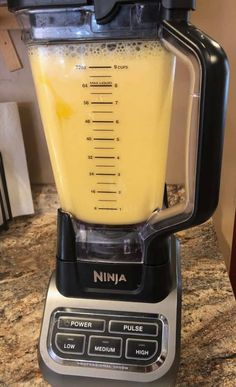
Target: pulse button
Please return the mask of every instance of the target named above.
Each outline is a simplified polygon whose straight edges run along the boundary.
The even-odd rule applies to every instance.
[[[152,336],[156,336],[158,332],[158,325],[156,324],[146,323],[136,322],[114,321],[110,321],[109,328],[109,332],[111,333],[115,333],[136,335],[140,335],[144,336],[148,335]]]

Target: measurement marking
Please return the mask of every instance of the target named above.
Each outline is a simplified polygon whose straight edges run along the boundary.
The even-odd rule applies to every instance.
[[[93,158],[98,159],[115,159],[115,157],[113,156],[96,156]]]
[[[113,87],[113,85],[111,84],[106,85],[108,84],[96,85],[92,85],[91,83],[89,87],[93,87],[97,88],[102,87]]]
[[[115,112],[112,111],[92,111],[92,113],[110,113],[108,114],[113,113]]]
[[[116,176],[116,174],[114,173],[96,173],[96,176]]]
[[[114,182],[97,182],[98,185],[116,185],[116,183]]]
[[[103,199],[105,200],[102,199],[97,200],[100,202],[117,202],[117,200],[109,200]]]
[[[91,104],[98,105],[106,105],[107,104],[111,105],[114,103],[112,102],[91,102]]]
[[[115,211],[119,209],[117,208],[98,208],[98,210],[111,210]]]
[[[100,69],[106,68],[104,69],[112,68],[112,66],[89,66],[90,69],[97,69],[102,68]]]
[[[115,167],[115,165],[96,165],[96,167],[107,167],[112,168],[110,167]]]
[[[97,191],[97,193],[108,194],[106,193],[111,194],[109,193],[115,194],[118,192],[116,191]]]
[[[114,132],[114,129],[93,129],[93,131],[104,132]]]
[[[94,147],[94,149],[102,150],[106,149],[104,150],[113,150],[116,148],[112,147]]]
[[[91,78],[110,78],[113,76],[109,75],[90,75]]]
[[[94,138],[95,141],[113,141],[116,139],[114,138]]]
[[[114,123],[113,119],[112,121],[104,120],[106,121],[102,120],[104,121],[100,120],[95,120],[91,122],[94,123]]]

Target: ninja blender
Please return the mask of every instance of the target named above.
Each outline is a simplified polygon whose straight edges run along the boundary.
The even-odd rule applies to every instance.
[[[201,223],[210,217],[217,205],[219,189],[221,160],[228,80],[228,68],[226,56],[219,45],[187,21],[189,12],[195,9],[195,0],[144,0],[140,1],[92,0],[8,0],[9,9],[16,13],[23,26],[43,123],[61,206],[58,212],[58,240],[55,272],[50,280],[42,325],[39,348],[40,366],[45,378],[54,386],[115,385],[142,386],[146,383],[155,386],[174,386],[178,365],[180,337],[181,291],[179,245],[173,233]],[[184,199],[171,207],[165,199],[166,170],[170,127],[175,120],[173,94],[181,96],[181,90],[176,92],[175,74],[177,61],[183,65],[188,79],[188,99],[183,102],[186,108],[186,129],[182,140],[185,146]]]

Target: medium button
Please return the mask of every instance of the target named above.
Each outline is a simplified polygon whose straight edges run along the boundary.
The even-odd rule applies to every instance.
[[[128,339],[126,343],[126,351],[125,355],[127,359],[136,359],[143,360],[143,361],[151,359],[157,352],[158,345],[157,341],[137,340],[132,339]]]
[[[90,339],[89,345],[89,349],[88,351],[89,355],[97,356],[112,357],[117,357],[117,358],[121,357],[122,341],[122,339],[120,338],[101,337],[95,336],[91,336]]]
[[[56,346],[60,352],[65,353],[81,354],[82,355],[84,353],[85,337],[84,335],[75,335],[58,333],[56,335],[56,341],[55,339]]]
[[[84,318],[76,317],[69,317],[71,316],[66,317],[62,316],[64,317],[59,317],[58,326],[59,329],[71,329],[79,331],[88,331],[99,332],[103,332],[105,327],[105,321],[103,320],[88,319]]]
[[[156,336],[158,332],[158,325],[156,324],[146,323],[136,322],[114,321],[110,321],[109,328],[109,332],[112,333],[116,333],[141,335],[147,335]]]

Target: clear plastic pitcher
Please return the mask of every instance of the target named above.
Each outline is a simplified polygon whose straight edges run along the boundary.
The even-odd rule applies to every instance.
[[[171,23],[170,4],[164,1],[144,1],[140,2],[126,1],[67,1],[55,0],[36,3],[30,0],[23,0],[16,4],[15,0],[11,0],[12,6],[23,24],[41,114],[62,210],[72,218],[76,237],[78,259],[102,259],[144,262],[146,249],[144,241],[156,234],[170,233],[197,223],[208,217],[215,207],[218,195],[213,192],[219,178],[219,169],[213,174],[212,161],[220,159],[221,139],[211,141],[211,127],[221,131],[223,115],[219,110],[219,120],[209,124],[213,117],[211,107],[206,110],[206,91],[212,90],[213,63],[208,63],[206,51],[215,49],[215,58],[224,58],[219,46],[186,22],[180,23],[184,10],[174,11],[176,22]],[[186,127],[183,133],[184,173],[183,185],[185,194],[181,202],[170,208],[164,199],[170,128],[175,122],[173,98],[175,93],[175,101],[182,98],[182,85],[176,82],[175,72],[176,62],[182,63],[188,84],[186,90],[187,99],[181,103],[185,116]],[[222,72],[222,84],[214,85],[216,99],[224,98],[225,79],[224,66],[218,65]],[[215,106],[220,104],[208,96],[208,102]],[[101,18],[101,11],[105,13],[105,18]],[[211,191],[212,200],[206,194]],[[217,60],[215,64],[216,72],[218,64]]]
[[[162,209],[167,157],[169,130],[170,126],[175,64],[175,57],[162,44],[160,40],[139,40],[135,39],[113,40],[111,32],[111,40],[67,42],[58,42],[51,44],[29,44],[30,59],[41,113],[58,191],[62,208],[83,222],[99,224],[116,225],[136,224],[146,221],[155,210]]]

